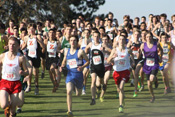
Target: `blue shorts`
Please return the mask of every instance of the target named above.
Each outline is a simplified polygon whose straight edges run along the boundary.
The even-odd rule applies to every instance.
[[[70,82],[74,84],[78,89],[82,89],[83,85],[83,73],[81,72],[74,72],[68,71],[66,79],[66,83]]]
[[[162,66],[159,66],[159,70],[163,71],[166,64],[169,64],[164,62]]]

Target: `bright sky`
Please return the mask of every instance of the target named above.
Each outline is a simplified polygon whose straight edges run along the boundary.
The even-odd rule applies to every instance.
[[[162,13],[166,13],[168,17],[166,17],[170,20],[172,15],[175,14],[175,0],[106,0],[105,4],[102,6],[100,6],[99,10],[95,13],[96,15],[104,13],[105,14],[109,13],[110,11],[114,13],[114,18],[117,18],[120,25],[123,21],[123,16],[126,15],[131,15],[129,16],[133,19],[137,16],[141,18],[142,16],[146,16],[148,22],[148,15],[152,13],[152,14],[157,15],[161,14]]]

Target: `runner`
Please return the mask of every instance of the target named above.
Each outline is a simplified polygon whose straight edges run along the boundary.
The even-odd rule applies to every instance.
[[[90,60],[91,64],[90,64],[91,80],[91,90],[92,100],[90,104],[91,105],[95,105],[96,103],[95,101],[96,87],[96,80],[98,76],[100,79],[100,81],[103,85],[104,71],[105,73],[104,60],[102,45],[100,42],[99,37],[100,37],[100,33],[97,31],[96,30],[93,34],[93,38],[94,42],[89,43],[86,48],[85,51],[87,53],[88,53],[90,49]],[[97,87],[97,88],[101,88],[99,87]]]
[[[87,29],[85,29],[83,33],[83,37],[81,39],[80,37],[79,44],[80,48],[83,50],[85,50],[86,46],[91,42],[90,37],[90,31]],[[83,71],[83,80],[84,78],[83,84],[82,95],[85,95],[86,93],[86,88],[87,78],[89,74],[89,66],[88,66],[84,68]],[[83,64],[86,63],[86,62],[83,58]],[[89,52],[87,55],[88,59],[89,57]]]
[[[0,64],[2,67],[2,79],[0,82],[0,100],[1,108],[4,109],[5,109],[5,113],[6,117],[11,116],[11,117],[15,117],[16,113],[16,107],[20,102],[21,104],[21,100],[19,100],[18,96],[21,91],[22,86],[20,80],[20,76],[23,75],[25,76],[28,75],[28,70],[26,64],[26,62],[24,56],[21,56],[19,52],[18,51],[20,42],[19,41],[19,40],[14,37],[10,37],[8,43],[9,48],[8,52],[6,52],[0,55]],[[24,69],[22,71],[20,68],[20,67]],[[9,100],[9,96],[10,98],[10,103]]]
[[[160,44],[161,48],[162,46],[163,51],[162,62],[158,64],[160,65],[159,69],[161,72],[163,79],[165,87],[164,94],[170,93],[171,91],[171,89],[169,85],[169,80],[168,73],[170,65],[170,62],[172,58],[171,53],[171,47],[174,49],[175,48],[172,44],[168,42],[168,39],[166,33],[162,33],[160,36],[161,41]]]
[[[56,30],[52,29],[50,29],[49,32],[49,38],[48,40],[44,40],[44,44],[46,45],[47,49],[46,67],[46,70],[50,70],[49,71],[50,78],[53,84],[53,88],[52,92],[56,92],[56,91],[58,87],[57,78],[58,80],[57,76],[58,78],[58,60],[59,62],[58,53],[61,46],[61,43],[60,45],[59,41],[56,40]]]
[[[133,62],[133,66],[135,64],[134,61],[133,55],[131,49],[127,49],[126,44],[125,46],[126,40],[126,38],[125,37],[121,35],[119,38],[118,43],[119,41],[118,45],[119,43],[118,47],[114,48],[113,49],[108,59],[107,60],[108,64],[109,63],[113,62],[114,63],[113,67],[114,71],[113,74],[113,78],[115,81],[115,85],[116,83],[117,90],[119,94],[119,111],[120,113],[123,112],[124,100],[124,84],[128,82],[129,81],[130,73],[129,69],[130,67],[130,55]]]
[[[15,34],[13,32],[14,20],[10,19],[9,22],[9,26],[6,31],[7,33],[8,38],[10,36]]]
[[[133,97],[137,97],[138,93],[137,95],[137,90],[138,86],[137,88],[138,84],[137,86],[138,82],[138,77],[135,76],[135,71],[139,62],[140,62],[140,59],[138,59],[138,52],[140,51],[138,51],[140,47],[141,43],[139,40],[140,35],[140,31],[139,30],[135,30],[133,34],[134,40],[130,40],[128,44],[127,43],[127,48],[130,48],[131,49],[134,56],[135,66],[132,67],[132,71],[133,75],[134,83],[135,88]]]
[[[62,68],[64,68],[66,66],[68,70],[68,73],[66,79],[67,98],[67,102],[68,112],[67,111],[68,117],[72,117],[73,116],[72,111],[72,92],[74,89],[74,87],[76,91],[76,95],[78,96],[82,95],[81,94],[83,83],[83,75],[82,71],[87,65],[88,67],[89,61],[86,55],[82,49],[78,49],[78,37],[74,36],[71,36],[69,41],[71,45],[71,48],[65,51],[64,60],[63,58],[62,64],[60,68],[60,72],[62,72]],[[83,66],[82,63],[82,59],[85,59],[86,61],[86,62]]]
[[[40,36],[38,34],[37,36],[35,35],[36,25],[34,24],[29,24],[29,28],[28,30],[30,35],[26,36],[24,40],[26,40],[24,48],[27,47],[28,52],[27,53],[27,57],[31,66],[33,66],[33,67],[31,70],[29,67],[29,73],[30,77],[29,75],[30,80],[28,81],[28,85],[26,90],[25,91],[25,92],[29,92],[31,91],[31,87],[32,71],[35,78],[35,95],[38,95],[39,93],[38,79],[39,73],[40,61],[41,49],[42,47],[42,52],[46,51],[45,50],[45,47],[42,41]]]
[[[112,46],[112,44],[111,46],[109,42],[110,40],[110,39],[108,35],[104,35],[102,39],[102,43],[103,41],[102,46],[102,47],[104,51],[104,63],[105,69],[104,80],[104,84],[103,84],[101,92],[100,97],[100,101],[103,102],[104,100],[104,95],[106,91],[107,87],[108,80],[109,80],[112,68],[112,65],[107,63],[107,59],[109,56],[111,52]],[[96,84],[97,88],[99,86],[101,90],[101,84],[100,79],[101,78],[97,77]],[[100,91],[98,91],[97,90],[97,95],[98,93],[99,92],[100,94]]]
[[[161,59],[162,55],[162,49],[159,44],[159,43],[153,41],[153,36],[151,32],[148,32],[146,35],[146,42],[141,45],[140,49],[144,55],[145,57],[143,68],[143,71],[146,75],[148,88],[150,92],[152,98],[151,98],[150,102],[153,103],[155,100],[155,96],[153,91],[152,84],[153,82],[157,83],[157,79],[156,76],[158,72],[159,64],[158,62],[161,62],[162,58]],[[159,51],[160,59],[159,59],[158,55],[158,51]]]

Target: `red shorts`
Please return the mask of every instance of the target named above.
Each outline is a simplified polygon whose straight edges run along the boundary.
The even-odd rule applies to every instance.
[[[20,81],[10,81],[2,79],[0,82],[0,90],[5,90],[6,91],[10,94],[18,93],[21,92],[22,88],[22,85]]]
[[[115,84],[118,85],[119,85],[122,80],[124,80],[126,84],[129,80],[130,76],[130,71],[129,70],[125,70],[123,71],[118,71],[120,72],[114,71],[113,76],[114,81],[115,79]]]

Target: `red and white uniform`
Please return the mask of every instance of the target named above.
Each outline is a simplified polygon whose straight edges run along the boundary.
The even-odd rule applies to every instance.
[[[4,61],[3,60],[2,72],[2,79],[4,79],[10,81],[16,81],[20,80],[21,75],[19,73],[20,68],[21,69],[19,65],[19,55],[21,54],[17,53],[16,57],[12,60],[9,59],[7,55],[8,55],[8,51],[7,53],[6,51]]]
[[[57,42],[56,41],[53,43],[52,44],[49,40],[47,46],[48,57],[51,58],[49,57],[54,57],[55,58],[57,54],[56,51],[57,53]]]
[[[114,62],[113,69],[114,69],[113,78],[115,80],[115,84],[119,85],[122,80],[125,80],[123,81],[128,82],[130,77],[129,78],[130,72],[129,73],[130,63],[130,56],[128,52],[127,47],[124,52],[121,52],[117,47],[116,49],[117,53],[117,57],[114,58]]]

